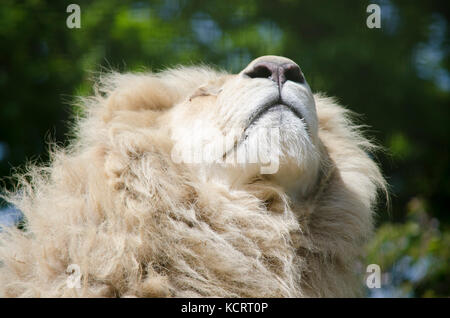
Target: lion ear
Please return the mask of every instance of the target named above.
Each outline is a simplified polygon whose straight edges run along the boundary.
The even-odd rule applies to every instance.
[[[194,98],[201,96],[217,96],[222,90],[222,88],[211,87],[207,86],[201,86],[203,87],[199,87],[189,98],[189,102],[190,101]]]
[[[211,81],[204,85],[199,87],[189,98],[189,102],[190,101],[194,98],[202,96],[216,96],[222,91],[222,87],[228,77],[224,76],[217,79]]]

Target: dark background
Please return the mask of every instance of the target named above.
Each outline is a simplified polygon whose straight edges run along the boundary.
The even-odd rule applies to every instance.
[[[378,208],[376,236],[367,248],[367,264],[378,263],[383,271],[382,289],[367,290],[369,296],[423,297],[450,296],[450,216],[448,212],[450,188],[449,167],[449,103],[450,99],[449,18],[448,1],[405,1],[395,0],[373,1],[296,1],[292,0],[202,1],[169,0],[165,1],[115,1],[107,0],[83,1],[3,0],[0,6],[0,174],[3,187],[13,189],[12,168],[23,168],[26,162],[44,163],[48,160],[47,141],[55,141],[62,145],[67,144],[70,123],[80,110],[72,105],[75,96],[92,94],[91,79],[95,72],[107,69],[126,71],[158,70],[178,64],[209,63],[236,73],[255,57],[268,54],[281,55],[294,59],[302,68],[314,93],[321,91],[338,98],[341,104],[360,114],[359,121],[370,126],[365,131],[385,150],[376,154],[390,185],[391,209],[382,204]],[[75,1],[81,8],[81,29],[68,29],[66,7]],[[367,7],[372,2],[381,7],[381,29],[369,29],[366,25]],[[10,211],[5,202],[0,202],[4,207],[3,213]]]

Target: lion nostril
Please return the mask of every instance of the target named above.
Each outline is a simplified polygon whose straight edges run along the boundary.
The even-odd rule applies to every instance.
[[[249,70],[244,73],[246,75],[251,78],[267,78],[277,83],[281,87],[287,80],[292,81],[297,83],[304,84],[305,80],[299,67],[299,66],[294,63],[285,63],[285,64],[269,62],[265,61],[260,61],[262,62],[257,63]]]
[[[285,64],[287,65],[283,65],[284,76],[286,81],[289,80],[298,83],[302,84],[306,81],[305,80],[300,69],[297,65],[293,64]]]
[[[273,72],[274,72],[273,68],[270,67],[272,66],[264,63],[260,63],[260,64],[255,65],[251,70],[245,73],[245,74],[251,78],[268,78],[272,77]]]

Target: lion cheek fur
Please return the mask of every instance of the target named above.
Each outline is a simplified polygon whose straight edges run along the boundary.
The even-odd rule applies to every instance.
[[[372,229],[372,208],[377,189],[385,184],[377,166],[364,152],[371,146],[353,127],[342,108],[330,99],[316,95],[319,129],[321,165],[314,186],[298,198],[269,178],[254,178],[249,182],[231,183],[225,178],[214,178],[172,160],[171,153],[174,144],[165,113],[170,106],[181,102],[206,81],[222,78],[223,74],[204,68],[179,68],[156,75],[113,74],[103,80],[99,90],[103,93],[84,101],[87,116],[78,123],[78,135],[71,148],[54,150],[50,167],[30,167],[27,178],[21,179],[21,191],[7,195],[7,200],[23,212],[27,221],[27,232],[10,228],[0,234],[0,295],[6,297],[26,296],[101,297],[185,297],[215,296],[224,297],[279,297],[358,296],[361,277],[355,276],[355,264]],[[81,273],[80,289],[67,286],[67,267],[71,264],[79,265]]]

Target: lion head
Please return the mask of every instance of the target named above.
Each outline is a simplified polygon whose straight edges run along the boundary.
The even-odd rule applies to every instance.
[[[231,74],[206,67],[180,67],[153,74],[110,74],[100,77],[95,96],[80,100],[86,114],[76,125],[76,138],[67,149],[54,150],[50,167],[30,167],[31,178],[22,178],[22,188],[6,198],[23,212],[27,221],[27,232],[11,229],[0,235],[0,296],[203,296],[282,297],[353,296],[359,293],[363,277],[356,269],[365,242],[371,233],[373,208],[378,188],[384,188],[384,181],[377,166],[367,153],[373,147],[350,121],[347,111],[330,98],[312,92],[300,67],[293,60],[276,56],[263,56],[253,61],[238,74]],[[79,289],[67,283],[67,267],[79,269]]]
[[[255,60],[237,75],[223,75],[201,86],[187,99],[173,107],[168,116],[167,125],[172,126],[171,135],[175,143],[174,153],[179,151],[179,157],[173,157],[188,164],[197,163],[195,169],[208,170],[212,174],[231,183],[245,183],[258,176],[265,175],[281,185],[285,186],[295,192],[305,193],[315,181],[320,165],[320,141],[318,137],[318,119],[313,95],[299,66],[289,59],[275,56],[264,56]]]

